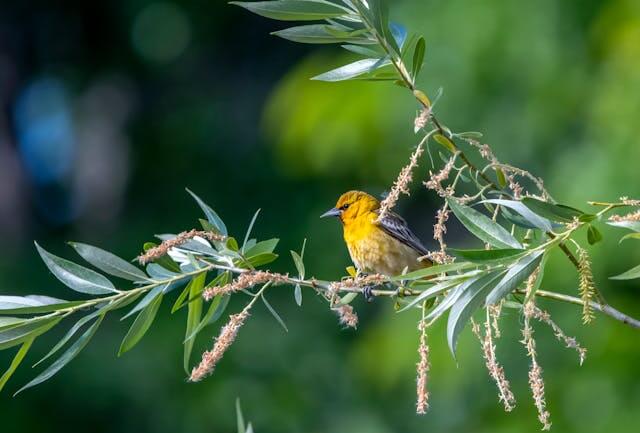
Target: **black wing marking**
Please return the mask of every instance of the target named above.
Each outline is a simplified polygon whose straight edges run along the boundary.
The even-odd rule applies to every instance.
[[[409,228],[405,220],[400,216],[392,212],[387,212],[383,218],[379,222],[381,228],[387,233],[404,244],[416,250],[420,255],[424,255],[428,254],[428,250],[426,248],[417,237]]]

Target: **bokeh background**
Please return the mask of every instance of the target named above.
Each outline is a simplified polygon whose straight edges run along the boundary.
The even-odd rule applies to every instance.
[[[132,259],[154,234],[193,228],[201,213],[183,189],[190,186],[221,214],[234,234],[242,236],[255,209],[263,209],[256,229],[261,238],[280,237],[278,271],[294,270],[287,253],[307,239],[307,272],[323,278],[338,278],[349,263],[337,222],[317,219],[344,189],[359,188],[378,194],[387,189],[417,141],[411,130],[416,104],[404,89],[380,83],[321,83],[307,78],[351,59],[333,47],[302,46],[267,35],[287,24],[266,20],[219,1],[147,1],[2,1],[0,16],[0,293],[75,296],[49,275],[33,247],[33,238],[58,255],[74,257],[64,240],[94,243]],[[51,380],[12,399],[11,392],[36,374],[28,367],[56,341],[62,330],[41,339],[0,398],[2,432],[235,432],[234,400],[239,397],[257,432],[521,432],[539,429],[527,384],[528,361],[519,340],[520,317],[510,312],[502,321],[505,331],[497,348],[519,402],[513,414],[503,414],[482,361],[479,345],[466,330],[461,340],[457,365],[448,352],[442,324],[432,331],[431,412],[422,418],[415,415],[416,316],[395,314],[388,302],[356,303],[361,321],[358,331],[342,330],[324,304],[307,292],[302,310],[295,305],[291,288],[280,288],[272,299],[291,329],[286,335],[268,313],[259,307],[213,376],[199,385],[186,384],[182,367],[181,342],[185,318],[164,306],[153,328],[135,349],[117,360],[117,347],[128,326],[113,316],[79,357]],[[540,174],[558,201],[585,208],[587,199],[614,200],[621,195],[640,197],[640,141],[637,129],[640,101],[640,3],[634,0],[442,1],[393,1],[391,17],[427,37],[426,63],[420,84],[432,94],[441,86],[445,92],[436,109],[453,130],[480,130],[501,159]],[[547,328],[537,327],[538,345],[555,432],[636,432],[640,423],[640,333],[603,316],[585,328],[576,307],[546,304],[558,322],[590,349],[587,362],[579,368],[575,354],[558,345]],[[596,281],[613,305],[640,317],[640,289],[637,282],[612,283],[606,279],[640,262],[640,249],[633,241],[617,246],[622,231],[602,226],[605,241],[592,249]],[[436,198],[416,185],[414,194],[400,203],[400,209],[429,246]],[[576,274],[561,256],[553,257],[544,283],[549,289],[576,293]],[[465,232],[457,229],[449,234],[450,245],[469,245]],[[209,346],[216,325],[202,334],[194,354]],[[0,353],[0,365],[6,368],[13,353]],[[242,306],[236,299],[229,312]]]

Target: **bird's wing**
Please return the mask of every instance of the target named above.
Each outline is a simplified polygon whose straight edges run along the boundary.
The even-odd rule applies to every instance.
[[[407,222],[400,216],[392,212],[387,212],[382,219],[378,221],[379,225],[386,233],[417,251],[419,254],[424,255],[428,254],[428,250],[426,248],[417,237],[409,228]]]

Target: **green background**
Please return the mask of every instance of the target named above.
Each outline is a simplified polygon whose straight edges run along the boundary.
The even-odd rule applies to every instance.
[[[44,268],[31,241],[36,238],[46,249],[69,258],[75,256],[64,240],[85,241],[133,259],[154,233],[174,232],[194,227],[201,212],[183,189],[189,186],[219,212],[235,235],[240,238],[256,208],[263,209],[255,229],[260,238],[281,237],[275,271],[294,271],[288,252],[307,238],[306,272],[321,278],[339,278],[349,262],[337,222],[317,219],[344,190],[356,188],[379,194],[388,189],[416,143],[412,121],[418,106],[405,89],[381,83],[319,83],[307,79],[351,59],[333,47],[301,46],[267,34],[286,25],[260,18],[223,2],[195,0],[172,3],[143,1],[63,2],[35,1],[5,2],[0,6],[0,240],[0,294],[43,294],[73,298]],[[341,329],[334,314],[311,292],[304,292],[303,308],[296,307],[291,287],[272,289],[271,303],[280,311],[290,330],[287,335],[260,305],[212,377],[199,384],[186,384],[181,355],[185,313],[170,314],[167,302],[150,332],[134,350],[117,359],[117,349],[128,325],[111,316],[79,357],[51,380],[12,399],[10,394],[36,374],[30,367],[63,334],[61,328],[40,339],[0,397],[0,419],[2,432],[235,432],[234,399],[239,397],[257,432],[520,432],[540,429],[527,384],[528,359],[519,341],[522,318],[509,310],[501,321],[504,333],[496,349],[518,400],[514,413],[504,414],[485,369],[478,343],[467,329],[462,335],[457,365],[447,350],[442,323],[431,330],[430,413],[415,416],[415,364],[417,360],[417,315],[395,313],[388,301],[354,302],[361,321],[357,331]],[[640,196],[638,117],[640,110],[640,4],[636,1],[414,1],[392,2],[390,17],[427,38],[427,55],[419,85],[433,95],[440,86],[445,91],[435,110],[452,130],[481,130],[499,158],[541,175],[557,201],[586,209],[585,200]],[[584,365],[579,368],[576,354],[560,346],[546,327],[537,326],[538,351],[546,382],[547,400],[555,432],[636,432],[640,423],[640,332],[600,315],[590,326],[582,326],[577,307],[545,304],[559,323],[590,350]],[[596,282],[614,306],[640,317],[638,283],[606,280],[640,262],[638,242],[617,243],[623,231],[602,225],[605,241],[591,248]],[[403,198],[398,208],[429,247],[438,199],[415,183],[411,198]],[[564,258],[555,254],[545,277],[545,288],[576,295],[576,273]],[[467,233],[453,224],[447,237],[451,246],[470,245]],[[219,324],[202,333],[194,354],[208,348]],[[246,300],[236,296],[228,311],[238,311]],[[417,174],[424,178],[430,164],[424,158]],[[13,353],[0,353],[0,365],[7,366]]]

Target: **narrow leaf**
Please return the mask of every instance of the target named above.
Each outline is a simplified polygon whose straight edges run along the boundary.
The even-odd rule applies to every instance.
[[[100,316],[98,320],[92,324],[74,344],[69,347],[61,356],[44,371],[39,375],[15,393],[14,395],[19,393],[29,388],[39,384],[47,380],[53,376],[67,364],[78,355],[79,352],[83,349],[93,336],[99,327],[104,316]]]
[[[319,0],[281,0],[277,1],[265,1],[243,2],[233,1],[229,3],[244,8],[258,15],[277,20],[290,21],[324,20],[324,19],[340,17],[348,13],[349,11],[331,2]]]
[[[497,303],[508,294],[512,292],[519,285],[529,277],[539,264],[541,260],[543,252],[541,251],[535,251],[524,257],[514,265],[512,265],[502,279],[489,294],[486,299],[486,305],[491,305]]]
[[[420,37],[417,42],[415,46],[413,56],[412,71],[412,75],[414,79],[418,76],[423,64],[426,46],[425,39],[422,37]]]
[[[114,276],[133,281],[142,281],[148,279],[145,273],[130,263],[111,253],[102,249],[87,244],[71,242],[69,244],[75,249],[78,254],[88,262],[97,268],[105,272]]]
[[[290,252],[292,256],[295,265],[300,279],[304,279],[305,273],[305,268],[302,257],[295,252],[296,251],[291,250]]]
[[[495,281],[503,274],[500,272],[493,272],[480,278],[470,285],[461,293],[456,301],[451,307],[449,314],[447,325],[447,338],[450,350],[455,359],[457,342],[460,333],[473,314],[482,304],[487,293],[493,289]]]
[[[579,217],[586,214],[580,210],[569,206],[554,204],[529,197],[526,197],[521,200],[527,207],[537,214],[553,221],[564,222],[572,222],[574,218]]]
[[[448,197],[447,202],[454,213],[460,221],[470,232],[483,241],[490,244],[495,247],[500,248],[514,248],[519,249],[523,247],[508,231],[483,214],[465,205],[461,204],[454,199]]]
[[[300,285],[298,284],[295,285],[294,293],[294,297],[295,301],[298,306],[302,306],[302,290]]]
[[[105,277],[96,272],[62,258],[56,256],[48,252],[35,243],[37,249],[42,259],[51,272],[63,283],[70,288],[82,293],[97,295],[116,292],[114,285]]]
[[[549,220],[538,215],[532,211],[520,201],[497,199],[493,199],[489,200],[485,200],[479,203],[490,203],[510,208],[519,214],[526,220],[535,227],[544,231],[551,231],[553,228]]]
[[[637,266],[623,273],[613,277],[610,277],[610,279],[615,280],[627,280],[640,278],[640,265]]]
[[[0,392],[3,388],[20,364],[26,355],[33,342],[36,338],[32,338],[25,341],[20,348],[14,357],[9,367],[5,373],[0,378]]]
[[[196,201],[204,213],[208,220],[215,228],[219,232],[223,235],[227,236],[227,229],[223,221],[216,212],[194,193],[191,190],[187,189],[186,190]]]
[[[377,58],[368,58],[366,59],[362,59],[335,69],[329,71],[311,78],[313,80],[332,82],[345,80],[370,72],[375,69],[374,66],[380,67],[391,63],[389,60],[383,61],[382,62]]]
[[[444,273],[453,272],[469,268],[474,266],[474,264],[467,262],[459,262],[457,263],[446,264],[440,265],[436,265],[407,273],[407,274],[395,276],[390,278],[390,281],[415,280],[432,276]]]
[[[342,43],[363,44],[375,44],[374,40],[362,35],[361,36],[348,34],[338,35],[332,33],[327,29],[335,29],[331,26],[322,24],[314,24],[310,25],[306,25],[293,27],[273,32],[271,34],[294,42],[316,44]]]
[[[288,329],[285,323],[278,313],[276,311],[270,304],[267,300],[263,293],[262,295],[261,293],[261,298],[263,302],[269,311],[280,325],[282,326],[286,333],[287,331],[288,333]]]
[[[189,284],[189,297],[194,300],[188,304],[188,311],[185,335],[185,339],[196,329],[200,322],[202,313],[203,299],[200,295],[203,289],[206,277],[206,273],[202,273],[194,277]],[[195,342],[195,338],[184,341],[184,345],[183,366],[186,373],[189,374],[189,367],[190,359],[193,348]]]
[[[488,250],[484,249],[471,249],[467,250],[455,249],[449,249],[456,256],[471,262],[480,263],[494,262],[498,261],[501,262],[515,260],[526,253],[526,250],[509,248],[507,249],[492,249]]]
[[[117,356],[120,356],[134,347],[143,337],[153,322],[157,312],[162,302],[163,294],[161,293],[152,300],[139,314],[127,333],[122,342]]]
[[[259,214],[261,210],[262,209],[258,209],[253,216],[248,227],[241,249],[244,254],[245,251],[245,247],[246,249],[250,236],[251,232]]]
[[[271,239],[259,242],[255,245],[246,251],[245,256],[249,258],[264,253],[272,253],[275,249],[279,241],[280,240],[276,238]]]

